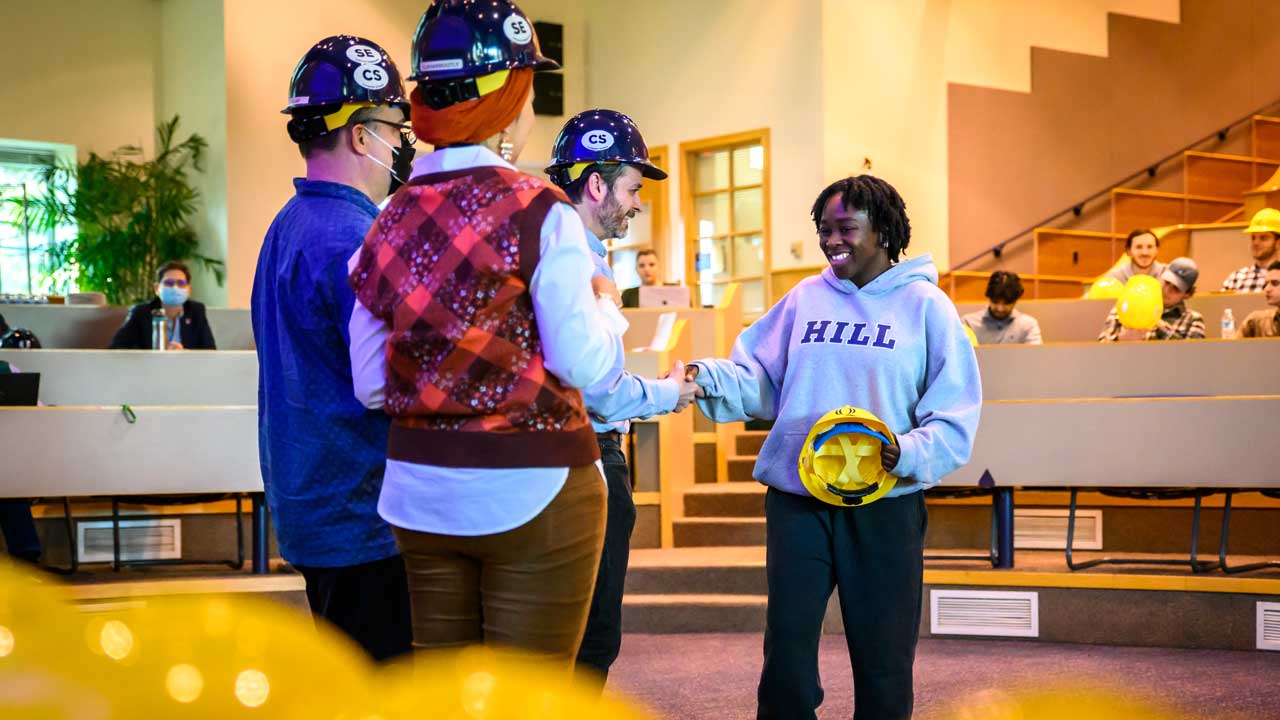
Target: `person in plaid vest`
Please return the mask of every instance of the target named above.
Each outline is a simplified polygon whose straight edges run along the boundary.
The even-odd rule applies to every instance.
[[[378,513],[391,524],[408,572],[415,647],[438,648],[485,642],[518,647],[570,664],[581,641],[604,534],[606,488],[598,464],[599,454],[580,390],[619,374],[621,345],[597,307],[590,283],[592,268],[582,223],[561,190],[512,166],[533,129],[532,73],[558,66],[541,55],[531,22],[515,5],[499,0],[481,4],[444,0],[429,7],[414,37],[411,112],[414,133],[437,149],[416,161],[409,182],[390,199],[348,267],[356,301],[350,321],[350,349],[355,395],[368,407],[382,407],[393,418]]]

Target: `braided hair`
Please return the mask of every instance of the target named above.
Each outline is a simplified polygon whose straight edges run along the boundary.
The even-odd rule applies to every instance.
[[[830,199],[838,193],[844,206],[853,211],[863,211],[867,213],[873,229],[878,233],[882,245],[887,249],[890,262],[896,263],[909,244],[911,230],[903,199],[893,186],[881,179],[871,175],[863,175],[846,177],[829,185],[820,193],[811,210],[811,215],[816,227],[820,225],[823,212]]]

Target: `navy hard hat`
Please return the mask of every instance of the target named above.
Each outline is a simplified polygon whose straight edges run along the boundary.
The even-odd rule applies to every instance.
[[[305,54],[296,67],[290,82],[288,105],[280,112],[294,116],[287,127],[294,142],[308,141],[346,124],[346,117],[340,118],[341,122],[325,123],[324,118],[349,105],[390,105],[402,107],[408,114],[408,100],[400,73],[386,51],[372,41],[352,35],[339,35],[326,38],[317,43]]]
[[[578,179],[574,167],[597,163],[623,163],[637,166],[645,178],[660,180],[667,179],[667,173],[650,162],[648,148],[637,125],[627,116],[617,111],[605,109],[594,109],[580,113],[569,120],[561,130],[553,145],[551,163],[545,170],[553,182],[563,187]]]
[[[41,349],[41,343],[33,332],[24,328],[14,328],[6,333],[0,341],[0,347],[10,349]]]
[[[536,71],[560,69],[556,62],[542,55],[532,21],[518,6],[507,0],[435,0],[424,13],[414,33],[411,53],[412,71],[407,79],[424,84],[424,101],[437,108],[480,97],[473,84],[450,82],[477,78],[505,70],[528,67]],[[433,99],[428,93],[434,86],[438,89]]]

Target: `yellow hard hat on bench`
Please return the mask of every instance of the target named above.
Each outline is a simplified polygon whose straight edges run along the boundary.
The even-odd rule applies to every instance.
[[[799,455],[798,466],[801,481],[813,496],[827,503],[842,507],[862,506],[884,497],[895,485],[896,477],[883,470],[880,454],[883,443],[897,444],[896,438],[884,422],[867,410],[846,406],[827,413],[813,426]]]

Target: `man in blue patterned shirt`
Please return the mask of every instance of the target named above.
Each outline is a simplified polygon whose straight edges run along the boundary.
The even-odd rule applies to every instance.
[[[413,151],[405,125],[407,100],[398,70],[379,46],[355,36],[334,36],[319,42],[298,64],[290,90],[288,131],[306,160],[307,176],[294,180],[296,193],[276,216],[264,240],[256,269],[252,299],[252,321],[259,363],[259,439],[262,474],[281,555],[304,575],[311,611],[342,629],[379,661],[410,650],[411,628],[405,569],[389,526],[378,516],[377,505],[384,472],[389,420],[383,412],[367,410],[354,396],[348,348],[348,323],[355,297],[348,283],[346,261],[362,242],[397,177],[404,178]]]

